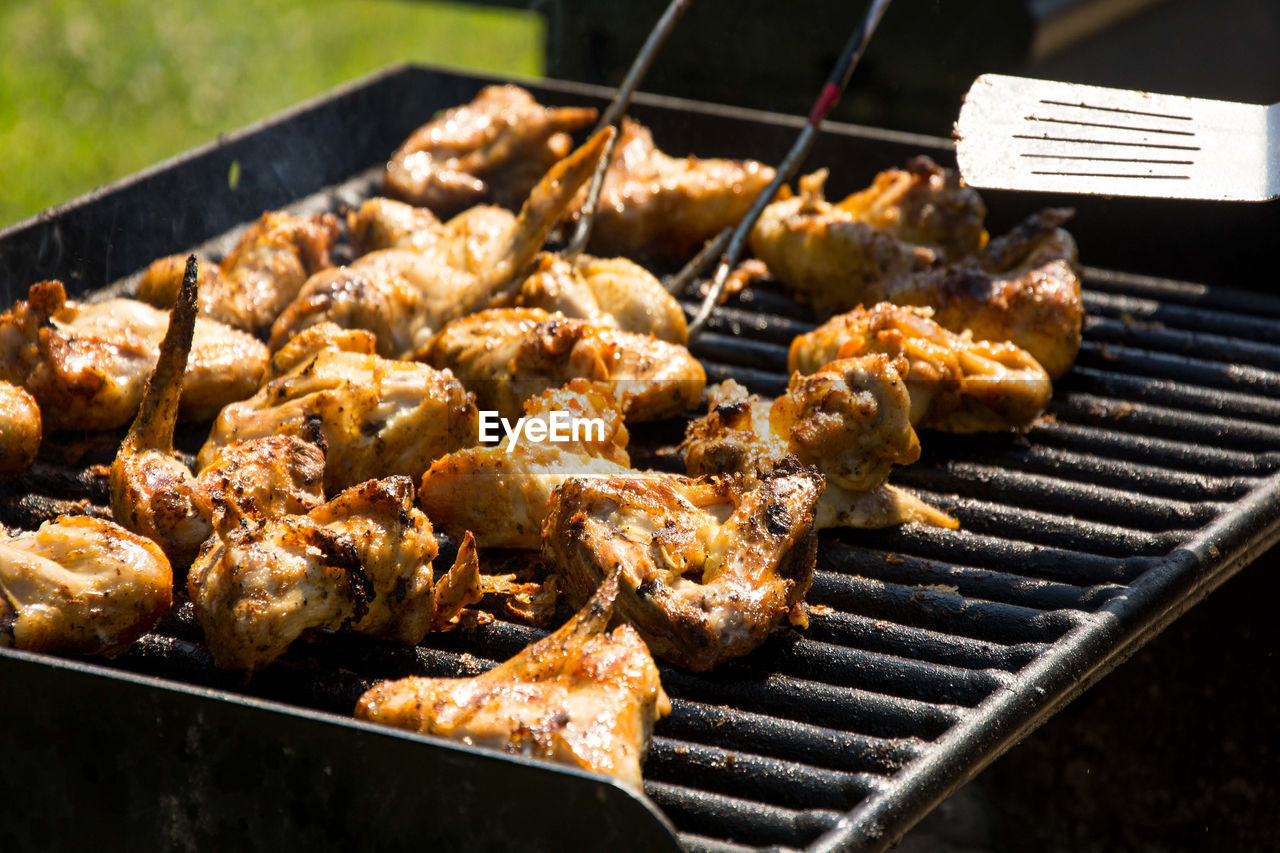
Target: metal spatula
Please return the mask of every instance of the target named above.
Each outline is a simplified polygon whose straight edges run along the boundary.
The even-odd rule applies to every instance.
[[[1166,198],[1260,201],[1280,197],[1280,105],[1255,105],[1106,88],[992,74],[979,76],[968,91],[956,125],[958,163],[964,180],[974,187]]]

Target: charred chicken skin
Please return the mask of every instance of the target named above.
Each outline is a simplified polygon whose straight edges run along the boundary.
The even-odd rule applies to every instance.
[[[549,424],[553,412],[560,411],[576,417],[599,419],[607,426],[602,435],[585,432],[567,442],[523,441],[513,448],[510,437],[495,447],[475,447],[452,453],[436,461],[423,477],[418,498],[426,513],[454,537],[471,530],[480,547],[538,549],[549,500],[554,490],[570,476],[618,476],[629,471],[628,433],[611,388],[578,379],[561,388],[548,391],[526,402],[526,415]]]
[[[423,364],[382,358],[372,352],[373,342],[368,334],[352,333],[324,323],[294,340],[272,360],[272,377],[250,398],[223,408],[197,458],[198,468],[207,468],[224,448],[236,442],[275,435],[292,436],[325,448],[325,487],[329,493],[376,477],[398,474],[419,477],[437,457],[474,444],[478,441],[477,411],[471,396],[448,370],[440,371]]]
[[[685,347],[638,334],[626,332],[534,308],[502,308],[482,311],[450,323],[419,352],[417,357],[439,368],[451,370],[476,396],[480,408],[497,410],[503,417],[518,418],[525,401],[578,377],[609,384],[628,420],[642,421],[674,416],[697,404],[705,384],[705,370]]]
[[[648,257],[673,262],[685,261],[724,228],[735,226],[774,176],[774,170],[760,162],[668,156],[655,146],[650,130],[626,118],[603,185],[589,245],[597,255]]]
[[[9,537],[0,536],[0,645],[39,652],[117,655],[154,626],[170,608],[172,597],[172,575],[169,562],[154,542],[128,531],[113,522],[85,516],[64,516],[41,525],[38,530]]]
[[[1080,281],[1075,271],[1075,242],[1061,227],[1071,212],[1051,209],[1035,214],[1009,234],[986,243],[980,220],[981,205],[962,203],[969,190],[959,190],[958,200],[945,189],[953,179],[943,178],[939,194],[953,203],[910,204],[911,192],[900,197],[900,206],[879,206],[863,197],[868,192],[878,197],[877,186],[834,205],[823,199],[824,171],[800,179],[801,195],[770,204],[751,233],[751,249],[783,284],[825,316],[880,302],[932,307],[937,323],[958,334],[967,330],[978,340],[1009,341],[1027,350],[1055,380],[1068,370],[1080,345],[1083,312]],[[949,232],[942,226],[957,219],[966,225]],[[962,235],[948,240],[947,233]]]
[[[860,306],[793,340],[789,356],[789,370],[810,375],[834,360],[882,353],[892,358],[905,357],[908,367],[904,378],[911,401],[911,425],[955,432],[984,432],[1026,427],[1045,410],[1053,390],[1048,375],[1029,353],[1011,343],[983,341],[948,331],[931,319],[932,310],[881,303],[867,309]]]
[[[303,218],[281,211],[268,211],[246,230],[233,248],[218,265],[202,259],[199,308],[201,314],[230,326],[257,334],[265,333],[311,275],[330,266],[329,253],[338,236],[338,220],[329,213]],[[184,274],[185,255],[174,255],[155,261],[144,273],[137,286],[137,298],[166,310],[173,305]]]
[[[582,610],[557,631],[539,640],[496,668],[473,678],[408,678],[380,683],[360,697],[354,713],[360,719],[610,775],[639,790],[641,784],[641,769],[655,721],[671,712],[670,702],[661,686],[659,672],[644,642],[632,627],[624,624],[608,631],[619,580],[615,574],[604,581]]]
[[[42,420],[39,408],[34,397],[21,386],[0,380],[0,476],[19,474],[31,466],[38,453],[42,436]]]
[[[554,494],[543,532],[543,556],[561,576],[571,601],[585,601],[620,566],[617,614],[636,628],[655,656],[700,672],[754,650],[799,606],[812,581],[816,552],[813,513],[824,486],[820,474],[791,460],[784,462],[756,483],[741,477],[691,479],[634,474],[605,478],[570,478]]]
[[[188,591],[217,666],[253,672],[267,665],[299,637],[310,631],[340,629],[392,638],[411,645],[422,640],[435,615],[435,593],[431,564],[439,550],[429,520],[413,506],[413,487],[407,477],[365,481],[304,515],[272,515],[257,523],[220,530],[205,543],[188,576]]]
[[[480,309],[519,285],[520,275],[542,247],[551,229],[564,213],[578,189],[590,178],[613,130],[607,128],[549,170],[530,193],[519,215],[506,226],[503,217],[484,212],[464,213],[442,226],[443,232],[417,231],[420,247],[379,249],[361,257],[349,266],[327,270],[309,280],[273,326],[270,343],[274,351],[305,328],[328,320],[346,328],[364,328],[375,334],[380,355],[404,358],[450,321]],[[379,233],[366,225],[365,237]]]
[[[919,457],[919,444],[909,418],[911,404],[901,377],[907,368],[905,359],[876,354],[832,362],[810,376],[793,375],[786,394],[769,404],[730,380],[711,389],[709,414],[690,423],[681,448],[689,474],[696,476],[737,474],[758,480],[790,454],[817,467],[828,482],[815,511],[817,529],[840,527],[877,528],[912,522],[955,528],[956,520],[886,481],[893,465],[911,464]]]
[[[110,430],[127,425],[138,411],[147,378],[156,364],[169,314],[132,299],[113,299],[91,304],[67,300],[62,283],[50,280],[31,286],[28,297],[0,315],[0,379],[24,386],[38,401],[46,430]],[[257,387],[267,363],[267,348],[248,334],[203,317],[195,322],[193,343],[182,384],[181,418],[195,420],[211,419],[224,405],[251,395]]]
[[[185,568],[216,528],[224,530],[274,514],[305,512],[323,501],[324,454],[318,447],[293,436],[272,436],[231,444],[215,454],[197,477],[174,455],[173,440],[184,372],[196,320],[197,303],[195,259],[191,258],[153,374],[148,381],[140,410],[111,467],[109,484],[113,516],[126,528],[156,541],[175,567]]]
[[[388,194],[447,216],[485,200],[506,206],[518,206],[546,170],[569,152],[572,143],[567,133],[587,126],[596,120],[597,111],[592,108],[550,108],[539,105],[527,91],[514,85],[486,86],[472,102],[447,110],[416,130],[395,152],[388,163],[384,186]]]

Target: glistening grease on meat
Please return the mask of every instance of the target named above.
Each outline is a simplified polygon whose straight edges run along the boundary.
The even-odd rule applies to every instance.
[[[604,580],[579,613],[560,628],[484,674],[471,678],[408,678],[380,683],[360,697],[354,714],[361,719],[611,775],[639,790],[641,783],[641,765],[648,748],[653,724],[672,710],[651,655],[636,631],[627,624],[607,631],[619,585],[617,573]]]
[[[554,494],[543,532],[543,558],[562,576],[570,601],[585,601],[620,566],[617,614],[636,628],[655,656],[701,672],[754,650],[799,607],[812,581],[817,542],[812,515],[824,485],[819,473],[787,459],[757,483],[744,477],[688,478],[634,473],[604,478],[569,478]]]

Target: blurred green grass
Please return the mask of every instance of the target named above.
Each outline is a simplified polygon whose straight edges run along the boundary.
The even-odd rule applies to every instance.
[[[0,161],[0,226],[9,224],[376,69],[409,60],[459,66],[505,74],[535,76],[542,73],[542,19],[536,14],[474,5],[406,0],[167,0],[0,0]]]

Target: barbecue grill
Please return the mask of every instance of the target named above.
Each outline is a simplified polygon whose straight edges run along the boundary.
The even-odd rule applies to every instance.
[[[930,808],[1265,549],[1280,536],[1280,299],[1092,268],[1086,270],[1086,339],[1074,370],[1057,385],[1050,414],[1023,436],[922,436],[925,457],[893,478],[959,518],[959,531],[916,527],[823,534],[810,602],[822,605],[806,631],[778,634],[756,653],[703,675],[662,668],[674,713],[658,725],[645,773],[647,800],[601,777],[356,722],[349,714],[372,680],[398,676],[475,674],[516,652],[542,632],[500,620],[469,633],[433,634],[417,649],[341,634],[301,643],[251,680],[214,669],[188,605],[116,661],[60,659],[0,649],[0,680],[8,689],[0,713],[0,848],[100,845],[210,848],[216,844],[371,846],[439,843],[454,848],[558,849],[574,843],[618,850],[885,849]],[[388,70],[0,233],[0,282],[9,301],[41,278],[62,277],[72,295],[111,291],[157,256],[204,246],[216,251],[264,209],[331,210],[374,193],[382,161],[411,130],[441,108],[467,101],[490,79],[416,66]],[[1087,200],[1073,226],[1086,260],[1193,278],[1245,270],[1248,259],[1224,250],[1210,261],[1180,252],[1208,213],[1228,223],[1242,215],[1200,202],[1163,214],[1146,202]],[[813,325],[807,311],[764,284],[722,308],[693,347],[714,382],[731,376],[765,395],[783,388],[787,343]],[[632,110],[666,150],[777,161],[803,120],[637,94]],[[851,189],[919,152],[950,161],[948,140],[831,124],[808,162],[833,167],[833,193]],[[27,525],[73,501],[105,513],[105,483],[91,453],[75,466],[46,462],[4,488],[0,521]],[[607,90],[549,81],[528,87],[542,103],[604,105]],[[988,195],[994,231],[1011,225],[1026,211],[1061,198]],[[654,449],[680,432],[660,426],[635,432],[637,465],[662,464]]]

